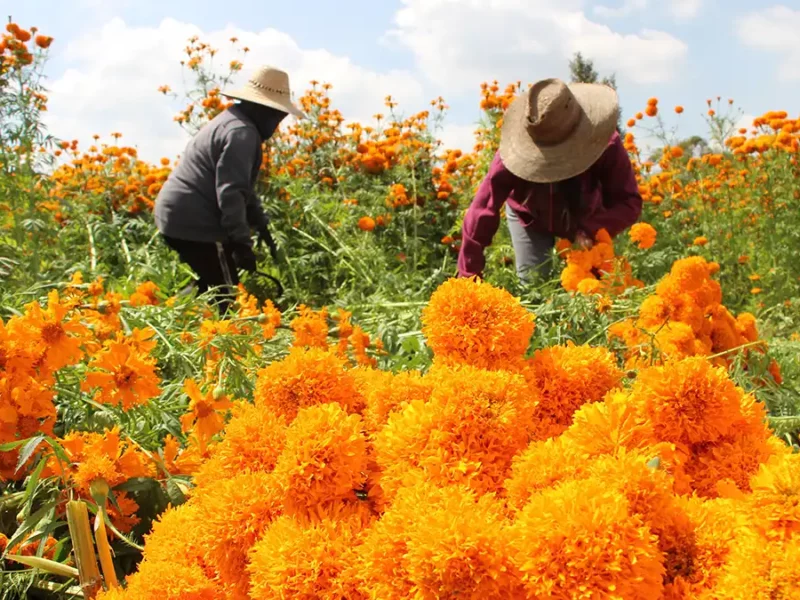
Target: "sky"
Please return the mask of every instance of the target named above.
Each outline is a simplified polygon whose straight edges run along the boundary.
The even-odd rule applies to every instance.
[[[375,113],[384,112],[383,98],[391,93],[405,115],[429,108],[430,100],[442,95],[450,107],[440,135],[446,146],[470,150],[479,117],[480,82],[498,80],[501,85],[519,80],[526,83],[549,77],[569,78],[568,61],[577,50],[593,60],[600,75],[616,74],[624,120],[643,110],[649,97],[657,97],[664,121],[682,137],[706,133],[706,98],[732,98],[744,124],[768,110],[783,110],[800,117],[800,0],[757,0],[336,0],[272,1],[134,0],[0,0],[0,14],[55,38],[45,72],[51,101],[46,119],[52,135],[89,144],[94,133],[109,141],[111,132],[122,132],[124,144],[137,146],[143,159],[178,156],[188,137],[172,120],[179,106],[156,92],[164,83],[179,92],[185,80],[180,64],[188,38],[195,34],[219,49],[221,65],[234,57],[229,39],[234,36],[250,48],[241,79],[260,63],[274,65],[288,71],[294,94],[301,94],[311,79],[332,83],[332,102],[347,119],[369,121]],[[672,110],[677,104],[686,108],[680,117]],[[642,132],[638,136],[647,143],[649,136]]]

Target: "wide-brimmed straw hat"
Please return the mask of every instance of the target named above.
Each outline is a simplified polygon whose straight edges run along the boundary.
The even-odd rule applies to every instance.
[[[558,79],[546,79],[538,82],[515,99],[504,114],[499,151],[505,167],[519,177],[528,181],[547,183],[567,179],[586,171],[604,152],[616,128],[619,110],[617,92],[609,86],[601,84],[566,84]]]
[[[305,117],[304,113],[291,102],[291,93],[288,74],[282,70],[269,66],[263,66],[254,72],[246,84],[242,87],[236,90],[221,92],[223,96],[256,103],[274,108],[301,118]]]

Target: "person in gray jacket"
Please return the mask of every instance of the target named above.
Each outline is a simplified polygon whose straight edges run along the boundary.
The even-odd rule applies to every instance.
[[[167,179],[156,200],[154,214],[156,225],[164,240],[196,274],[199,294],[216,288],[216,303],[222,315],[227,310],[239,279],[237,270],[256,271],[257,261],[253,250],[252,231],[258,232],[259,243],[267,245],[275,258],[276,247],[268,229],[268,220],[255,189],[262,160],[262,144],[271,137],[288,113],[300,119],[305,115],[291,102],[288,74],[272,67],[261,67],[242,88],[222,95],[240,101],[223,111],[199,130],[188,144],[177,166]]]

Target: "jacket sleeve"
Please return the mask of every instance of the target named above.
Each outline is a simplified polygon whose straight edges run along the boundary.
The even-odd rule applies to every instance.
[[[580,225],[585,232],[593,235],[603,228],[613,237],[625,230],[637,221],[642,211],[642,200],[630,158],[619,136],[616,133],[602,157],[590,168],[601,185],[603,201],[603,209],[589,216]]]
[[[249,195],[246,210],[248,223],[255,229],[261,229],[269,224],[269,219],[262,207],[261,200],[254,190]]]
[[[249,223],[252,228],[259,230],[265,227],[269,224],[269,218],[263,209],[261,198],[257,195],[256,191],[260,170],[262,165],[263,151],[260,143],[257,154],[254,158],[255,162],[253,165],[252,178],[253,182],[252,191],[248,198],[247,209],[247,218]]]
[[[500,210],[508,197],[511,187],[507,172],[503,166],[498,152],[495,157],[490,167],[466,213],[462,228],[462,243],[458,260],[458,270],[461,277],[470,277],[476,275],[482,275],[485,264],[484,248],[491,244],[493,238],[499,228],[500,218]]]
[[[227,135],[216,166],[216,186],[217,200],[221,213],[221,224],[231,242],[252,245],[248,213],[254,194],[254,184],[252,172],[252,166],[260,147],[260,140],[257,133],[247,128],[240,127],[230,131]]]

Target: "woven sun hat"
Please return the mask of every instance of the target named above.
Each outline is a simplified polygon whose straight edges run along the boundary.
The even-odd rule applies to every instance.
[[[269,66],[263,66],[254,72],[246,84],[242,87],[236,90],[222,92],[223,96],[230,98],[252,102],[274,108],[293,115],[298,118],[302,118],[306,115],[292,103],[288,74],[282,70]]]
[[[546,79],[536,83],[516,97],[504,115],[499,150],[504,166],[518,177],[532,182],[549,183],[568,179],[585,171],[600,158],[616,128],[619,111],[617,92],[608,85],[575,83],[568,85],[558,79]]]

